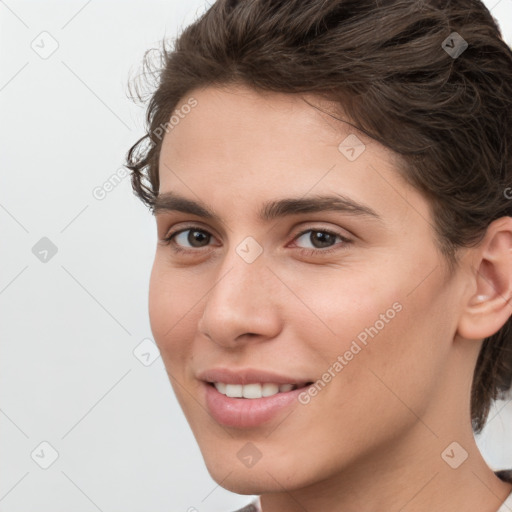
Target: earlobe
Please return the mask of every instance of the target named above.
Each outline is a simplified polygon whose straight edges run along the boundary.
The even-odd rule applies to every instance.
[[[492,222],[489,226],[485,236],[478,246],[472,249],[474,256],[470,274],[472,282],[468,288],[472,290],[471,294],[460,319],[457,331],[460,336],[467,339],[481,340],[493,335],[504,325],[512,313],[512,217],[503,217]]]

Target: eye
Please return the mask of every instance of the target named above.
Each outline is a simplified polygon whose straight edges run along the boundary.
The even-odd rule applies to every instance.
[[[328,253],[338,249],[341,249],[352,241],[338,233],[324,229],[317,229],[313,228],[313,229],[304,230],[295,237],[295,241],[301,241],[307,245],[309,242],[309,247],[304,247],[301,251],[311,254]],[[336,241],[337,239],[343,242],[341,247],[337,247]]]
[[[185,252],[194,251],[194,249],[199,249],[203,247],[207,247],[212,237],[212,235],[208,232],[195,226],[189,228],[176,231],[170,233],[161,241],[166,245],[172,244],[174,252]]]
[[[333,251],[345,249],[347,245],[351,243],[351,240],[336,232],[320,228],[310,228],[299,233],[294,239],[295,243],[299,242],[307,246],[300,248],[300,252],[310,255],[326,254]],[[168,234],[161,242],[165,245],[171,245],[174,252],[179,253],[198,253],[198,249],[206,247],[210,244],[213,235],[207,231],[196,226],[192,226],[185,229],[177,230]]]
[[[176,234],[175,239],[178,244],[182,245],[185,243],[189,243],[193,247],[202,247],[206,244],[207,245],[212,235],[202,230],[196,229],[188,229],[180,232]]]

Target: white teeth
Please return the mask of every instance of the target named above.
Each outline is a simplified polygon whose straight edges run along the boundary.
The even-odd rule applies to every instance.
[[[215,383],[215,386],[218,391],[223,394],[226,394],[226,384],[224,383]]]
[[[278,393],[280,390],[278,385],[276,384],[268,383],[264,383],[262,386],[262,396],[264,397],[271,396]]]
[[[286,384],[280,385],[272,383],[266,383],[262,384],[258,383],[246,384],[247,385],[219,383],[214,383],[215,388],[221,393],[229,397],[255,399],[274,395],[280,392],[286,392],[296,388],[296,384]]]
[[[234,384],[227,384],[226,386],[226,390],[225,394],[229,397],[242,397],[242,390],[243,386],[242,385]]]

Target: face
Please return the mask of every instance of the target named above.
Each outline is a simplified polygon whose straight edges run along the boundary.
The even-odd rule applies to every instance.
[[[395,155],[348,125],[310,106],[322,104],[312,97],[270,93],[263,95],[243,86],[195,90],[182,103],[195,102],[165,136],[160,157],[160,195],[155,212],[159,239],[151,277],[149,304],[151,325],[174,390],[213,478],[235,493],[252,494],[304,487],[331,478],[350,467],[357,471],[376,462],[390,446],[431,436],[427,429],[417,430],[418,416],[435,422],[441,382],[449,380],[446,362],[456,327],[456,298],[460,288],[456,275],[445,276],[443,259],[434,245],[430,204],[398,175]],[[223,394],[275,392],[272,383],[305,386],[262,398],[227,397]],[[231,384],[217,388],[207,382]],[[240,385],[265,382],[264,387]]]

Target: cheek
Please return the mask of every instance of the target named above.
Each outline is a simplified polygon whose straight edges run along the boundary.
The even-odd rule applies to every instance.
[[[449,347],[450,334],[449,327],[438,320],[447,312],[447,305],[442,298],[436,298],[435,289],[426,286],[409,295],[410,287],[404,285],[401,291],[396,289],[390,293],[383,292],[371,294],[376,299],[366,298],[359,301],[358,307],[351,310],[346,322],[347,330],[331,359],[338,354],[343,354],[344,367],[341,373],[343,377],[338,380],[337,399],[341,399],[364,416],[373,411],[383,424],[392,426],[394,419],[401,418],[404,422],[415,419],[405,404],[419,415],[426,411],[437,384],[441,378]],[[344,324],[338,323],[340,330]]]
[[[180,279],[174,272],[170,272],[156,259],[151,274],[149,289],[149,300],[148,304],[151,329],[156,343],[159,348],[166,367],[176,364],[185,357],[191,345],[190,340],[190,334],[188,330],[195,313],[193,306],[199,301],[200,296],[184,279]],[[197,298],[190,296],[198,294]]]
[[[289,319],[296,335],[307,347],[307,353],[303,353],[311,363],[319,378],[337,383],[332,387],[338,388],[337,400],[350,400],[357,396],[359,400],[375,402],[365,391],[371,388],[373,396],[390,393],[385,384],[415,401],[414,390],[419,387],[424,389],[432,384],[432,377],[442,367],[443,353],[432,349],[432,340],[437,339],[444,334],[432,318],[442,316],[444,307],[442,298],[437,298],[435,285],[430,288],[427,284],[411,293],[411,280],[401,272],[392,273],[389,267],[387,272],[368,272],[362,273],[340,272],[335,276],[315,276],[314,283],[308,278],[302,277],[296,289],[297,296],[302,297],[309,309],[296,300],[289,307]],[[375,386],[368,386],[374,380]]]
[[[353,272],[349,269],[335,269],[331,271],[309,275],[303,273],[300,278],[288,276],[289,281],[295,283],[294,290],[296,297],[290,297],[288,309],[291,323],[300,332],[310,333],[304,340],[315,340],[315,344],[327,354],[331,355],[342,353],[350,348],[351,341],[358,340],[362,346],[374,335],[380,336],[389,330],[390,325],[397,322],[404,309],[403,304],[404,299],[403,286],[398,280],[384,280],[383,273],[379,275],[368,272]]]

